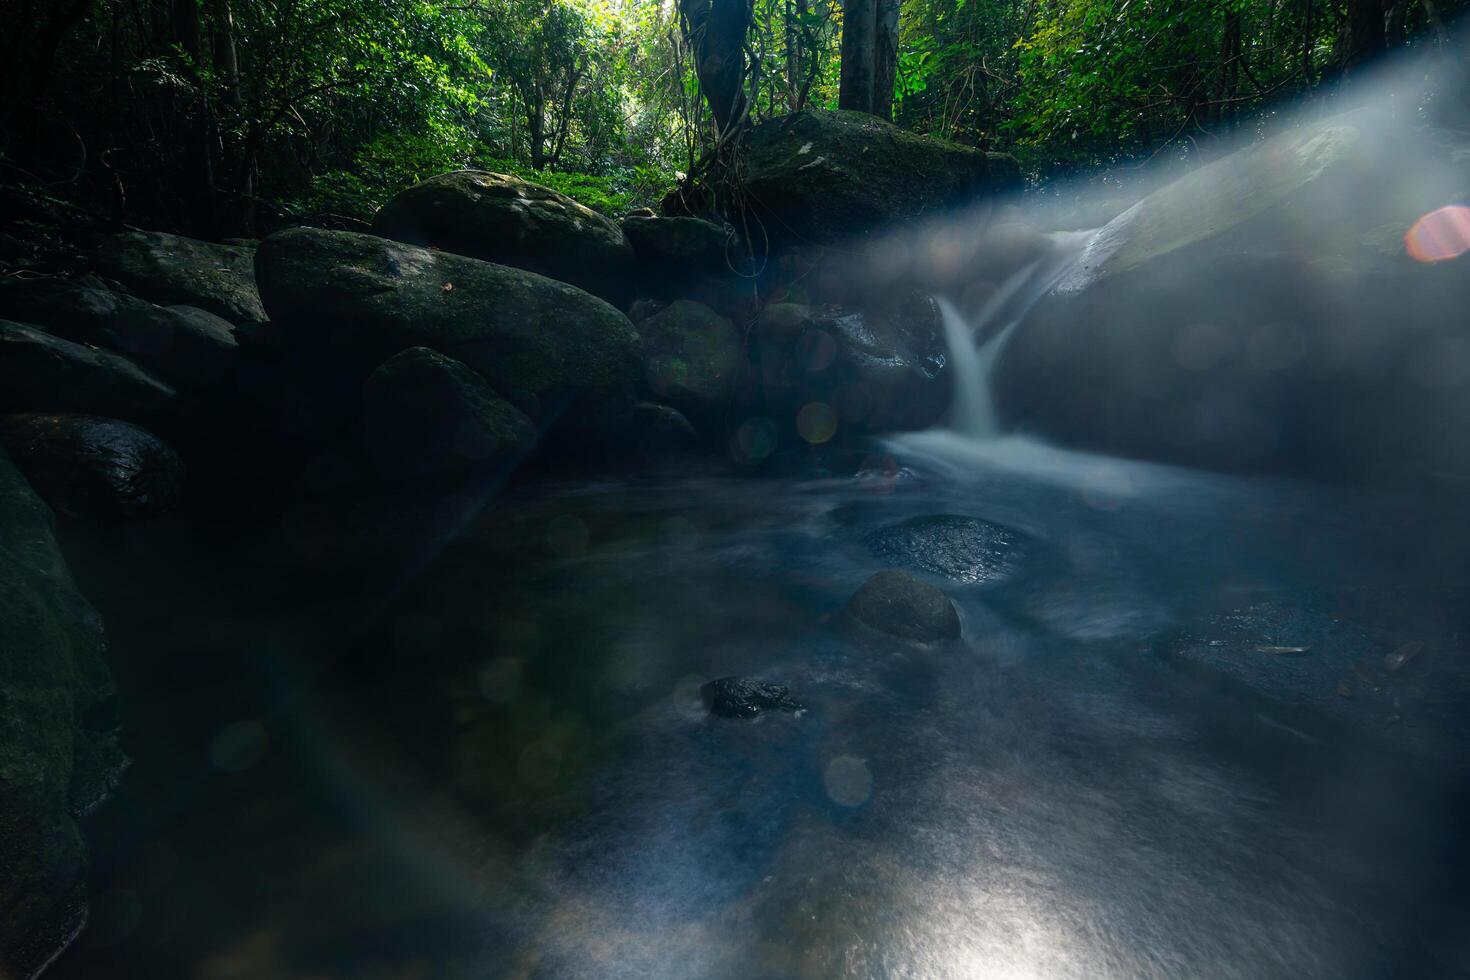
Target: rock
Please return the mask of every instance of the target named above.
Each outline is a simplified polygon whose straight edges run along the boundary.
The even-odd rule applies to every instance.
[[[630,430],[638,459],[645,464],[657,465],[679,458],[697,445],[699,438],[697,431],[684,415],[672,407],[655,403],[641,402],[634,406]]]
[[[404,351],[385,362],[368,379],[364,390],[366,447],[381,472],[393,478],[432,481],[463,476],[471,472],[504,474],[514,467],[536,442],[536,428],[528,417],[496,394],[485,380],[463,364],[427,348],[415,347]]]
[[[176,391],[124,358],[56,337],[34,327],[0,319],[0,412],[55,412],[93,414],[147,424],[170,417],[176,401]]]
[[[57,511],[82,519],[140,518],[166,512],[177,505],[182,495],[182,465],[175,451],[148,431],[120,420],[82,415],[0,415],[0,442],[37,493]]]
[[[853,620],[871,629],[900,639],[924,642],[958,639],[961,629],[958,614],[952,602],[943,592],[903,571],[887,570],[873,575],[852,598],[847,607],[847,614]]]
[[[1403,237],[1418,216],[1455,197],[1448,169],[1432,165],[1435,149],[1392,123],[1347,117],[1294,130],[1207,166],[1146,198],[1097,234],[1070,275],[1029,312],[1000,354],[993,375],[998,412],[1004,422],[1069,446],[1213,468],[1367,482],[1419,482],[1470,472],[1470,443],[1455,434],[1470,421],[1470,355],[1460,325],[1470,294],[1463,258],[1434,265],[1415,263],[1405,253]],[[1413,172],[1386,164],[1375,147],[1394,132],[1396,159],[1421,161]]]
[[[103,656],[105,646],[100,620],[73,583],[54,537],[52,515],[0,450],[0,620],[0,909],[0,977],[32,978],[78,934],[87,918],[87,861],[84,836],[76,823],[110,792],[125,765],[106,706],[115,693]]]
[[[632,269],[633,251],[618,224],[551,188],[504,175],[479,171],[459,171],[432,178],[400,192],[381,209],[372,224],[375,235],[524,269],[575,285],[615,302],[626,301],[627,278]]]
[[[864,536],[864,542],[875,555],[960,582],[972,584],[1004,580],[1014,572],[1026,542],[1023,536],[1005,527],[975,518],[956,515],[936,515],[914,518],[873,530]]]
[[[186,306],[165,308],[82,281],[38,279],[34,280],[7,280],[0,284],[0,317],[44,327],[48,333],[83,344],[105,347],[157,373],[176,388],[213,393],[232,382],[237,346],[230,323],[206,311]]]
[[[660,297],[668,299],[690,298],[722,310],[731,309],[738,291],[735,269],[745,260],[729,226],[693,217],[655,217],[650,215],[624,217],[621,226],[634,251],[635,259],[634,277],[639,295]]]
[[[255,284],[253,250],[247,247],[217,244],[156,232],[128,232],[112,236],[100,248],[96,257],[99,270],[154,302],[187,304],[205,309],[233,323],[266,318]]]
[[[363,363],[363,377],[384,359],[408,347],[426,346],[467,365],[544,429],[560,419],[558,428],[600,432],[625,424],[644,371],[636,333],[627,318],[606,303],[574,287],[522,270],[353,233],[295,229],[266,238],[257,256],[262,295],[273,320],[280,320],[290,343],[337,362]]]
[[[725,677],[708,682],[700,688],[702,698],[710,713],[723,717],[740,718],[755,717],[764,711],[776,711],[799,712],[805,710],[805,706],[791,698],[787,687],[757,682],[737,677]]]
[[[950,403],[951,389],[937,312],[930,301],[891,305],[888,309],[816,311],[799,303],[768,304],[757,321],[757,352],[763,396],[769,413],[794,420],[800,430],[800,413],[809,406],[820,406],[831,412],[836,431],[798,432],[807,441],[814,442],[929,427],[940,419]]]
[[[849,111],[811,110],[761,123],[749,132],[742,192],[753,204],[752,211],[773,241],[791,239],[830,244],[865,237],[889,225],[923,219],[983,196],[1020,190],[1019,168],[1013,158],[910,133],[868,114]]]
[[[700,303],[681,299],[641,321],[637,328],[646,358],[646,378],[649,389],[660,398],[685,413],[704,431],[715,431],[722,422],[743,360],[741,339],[731,323]]]

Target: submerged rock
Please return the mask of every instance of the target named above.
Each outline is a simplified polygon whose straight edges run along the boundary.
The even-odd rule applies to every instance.
[[[162,513],[175,507],[182,497],[183,467],[177,454],[160,439],[136,425],[114,419],[82,415],[17,415],[0,417],[0,442],[38,494],[57,510],[74,517],[97,520],[138,518]]]
[[[177,399],[175,390],[122,357],[56,337],[36,327],[0,319],[0,412],[74,412],[118,418],[146,425],[170,415]]]
[[[961,627],[957,611],[951,601],[942,591],[904,571],[886,570],[873,575],[851,599],[846,610],[850,618],[875,631],[901,639],[925,642],[958,639]]]
[[[1022,535],[1005,527],[972,517],[953,515],[936,515],[915,518],[873,530],[864,536],[864,542],[875,555],[960,582],[971,584],[1001,580],[1013,573],[1026,540]]]
[[[115,690],[103,656],[105,645],[100,619],[76,588],[54,537],[52,515],[0,450],[0,626],[0,910],[0,977],[30,978],[36,975],[79,933],[87,917],[87,860],[85,840],[77,822],[111,790],[125,765],[112,721],[104,709]]]
[[[381,472],[393,478],[419,480],[450,478],[472,472],[505,472],[515,465],[536,441],[536,430],[530,419],[495,393],[486,381],[463,364],[427,348],[415,347],[404,351],[385,362],[367,380],[364,393],[366,447]]]
[[[266,318],[254,277],[254,252],[250,247],[216,244],[158,232],[129,232],[111,236],[97,252],[98,270],[155,302],[188,304],[207,310],[233,322]]]
[[[1013,158],[911,133],[869,114],[850,111],[811,110],[761,123],[749,133],[742,190],[772,240],[791,238],[828,245],[862,237],[897,222],[909,222],[935,215],[980,196],[1020,190],[1019,168]]]
[[[612,306],[572,286],[530,272],[370,236],[296,228],[265,239],[257,256],[261,291],[272,319],[282,321],[282,335],[292,346],[339,365],[362,364],[362,378],[386,358],[408,347],[425,346],[466,364],[545,430],[552,425],[601,433],[624,427],[642,376],[643,362],[633,325]]]
[[[429,246],[465,256],[524,269],[573,284],[608,299],[623,301],[633,263],[633,250],[618,224],[553,189],[506,175],[480,171],[457,171],[428,179],[397,194],[380,210],[373,223],[374,234],[411,244]]]
[[[761,683],[738,677],[727,677],[711,681],[703,685],[700,690],[705,705],[712,714],[724,717],[748,718],[757,716],[764,711],[778,711],[797,712],[805,710],[805,706],[791,698],[787,686]]]

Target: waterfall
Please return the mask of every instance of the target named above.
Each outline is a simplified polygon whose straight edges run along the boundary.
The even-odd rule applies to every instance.
[[[1052,233],[1048,254],[1011,275],[972,318],[968,320],[948,297],[934,297],[941,317],[954,383],[953,430],[977,442],[1001,436],[992,390],[992,374],[1003,348],[1026,314],[1071,269],[1097,231]],[[976,348],[976,337],[987,338]],[[998,329],[991,329],[997,323],[1004,324]]]

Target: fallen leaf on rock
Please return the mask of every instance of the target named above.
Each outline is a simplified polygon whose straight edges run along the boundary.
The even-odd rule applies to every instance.
[[[446,282],[441,286],[441,290],[446,293],[453,291],[455,287],[452,282]]]

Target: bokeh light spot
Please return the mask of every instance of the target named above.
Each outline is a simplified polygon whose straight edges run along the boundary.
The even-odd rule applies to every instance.
[[[1458,257],[1470,250],[1470,207],[1455,205],[1444,207],[1425,215],[1415,222],[1405,236],[1405,247],[1410,257],[1420,262],[1431,263],[1444,261]]]
[[[803,439],[815,446],[827,442],[835,435],[837,428],[837,414],[829,405],[819,402],[806,404],[797,414],[797,429]]]

